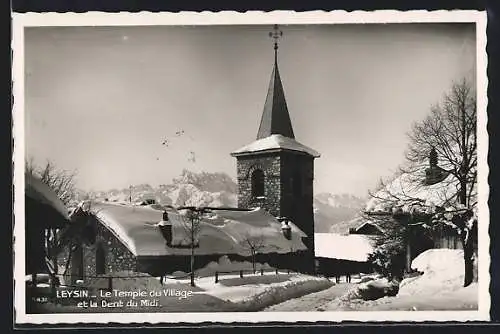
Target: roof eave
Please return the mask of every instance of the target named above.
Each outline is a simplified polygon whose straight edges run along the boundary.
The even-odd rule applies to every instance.
[[[288,152],[298,153],[310,156],[314,158],[319,158],[321,155],[318,153],[312,154],[304,151],[296,150],[281,148],[276,148],[272,149],[268,149],[251,151],[242,151],[240,152],[236,151],[229,154],[234,157],[250,155],[258,153],[260,154],[281,152],[285,151]]]

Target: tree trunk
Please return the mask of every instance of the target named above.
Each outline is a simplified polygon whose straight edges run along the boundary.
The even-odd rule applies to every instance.
[[[49,268],[49,273],[51,285],[51,288],[54,289],[58,285],[57,282],[58,280],[57,273],[58,275],[57,257],[54,251],[55,239],[55,230],[52,228],[50,228],[46,230],[46,242],[47,254],[47,258],[52,265],[53,267],[53,273],[52,271],[51,273]]]
[[[411,272],[411,266],[412,260],[411,247],[409,239],[407,242],[406,249],[406,270],[407,272]]]
[[[463,228],[461,235],[462,243],[463,247],[464,261],[464,287],[466,287],[472,283],[474,275],[473,270],[473,256],[474,248],[473,250],[474,242],[474,228],[468,228],[466,219],[464,216],[462,224]],[[467,206],[467,184],[464,175],[460,180],[459,201],[462,205]]]
[[[466,180],[462,180],[460,180],[460,185],[459,198],[459,202],[465,206],[467,206],[467,184]],[[464,176],[462,176],[463,179],[466,177]]]
[[[190,283],[193,288],[195,286],[194,277],[194,243],[192,243],[191,248],[190,266]]]
[[[464,287],[469,286],[474,280],[474,250],[475,238],[477,238],[476,221],[470,229],[464,231],[462,234],[462,238],[464,258]]]
[[[256,271],[256,264],[255,253],[256,252],[252,251],[252,260],[253,272],[255,275]]]
[[[73,251],[72,248],[71,244],[70,244],[68,253],[68,257],[64,266],[64,270],[62,274],[64,278],[65,275],[66,276],[68,270],[70,265]]]
[[[57,229],[52,229],[53,239],[51,243],[51,261],[53,262],[54,268],[54,274],[57,276],[59,274],[58,261],[58,255],[55,250],[58,241],[57,238]]]
[[[464,287],[466,287],[472,283],[473,277],[473,261],[472,256],[473,254],[470,239],[472,238],[466,238],[467,232],[468,231],[464,231],[462,234],[463,251],[464,257]]]

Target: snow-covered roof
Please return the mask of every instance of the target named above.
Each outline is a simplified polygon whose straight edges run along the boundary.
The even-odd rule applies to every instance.
[[[383,233],[383,230],[378,225],[371,221],[366,221],[359,226],[355,228],[355,231],[359,233],[359,231],[365,229],[363,228],[372,227],[377,231],[381,233]]]
[[[248,238],[262,238],[264,246],[259,253],[288,253],[292,247],[295,250],[303,250],[307,247],[302,243],[301,238],[306,235],[292,223],[292,240],[287,240],[283,235],[280,224],[277,219],[263,209],[256,209],[251,211],[217,210],[202,219],[198,235],[199,245],[195,250],[196,254],[239,254],[243,256],[249,256],[249,250],[246,246]],[[92,203],[90,210],[100,222],[113,232],[135,256],[190,255],[190,247],[168,247],[157,224],[162,220],[163,211],[148,207],[124,205],[106,202]],[[172,223],[173,245],[186,244],[189,240],[186,230],[186,223],[182,214],[174,210],[168,212],[169,221]]]
[[[316,151],[298,142],[294,139],[278,134],[273,134],[273,135],[257,140],[231,153],[231,155],[235,156],[258,152],[262,152],[284,150],[295,151],[305,153],[317,158],[321,155]]]
[[[349,234],[351,235],[343,235],[335,233],[315,233],[315,256],[320,257],[334,259],[362,262],[367,262],[369,254],[373,252],[373,240],[363,235]]]
[[[53,190],[46,184],[42,182],[39,178],[30,174],[26,173],[25,176],[25,196],[26,196],[32,199],[36,202],[44,205],[51,208],[60,215],[62,220],[67,220],[69,217],[68,213],[68,209]]]
[[[402,200],[417,198],[424,201],[425,205],[432,206],[443,206],[445,202],[451,200],[457,192],[456,183],[455,183],[452,175],[450,175],[441,182],[431,185],[425,185],[420,182],[416,182],[415,176],[405,173],[396,178],[391,182],[387,184],[385,188],[377,192],[374,197],[369,200],[366,206],[366,211],[376,212],[389,211],[391,210],[385,206],[389,205],[398,198]]]

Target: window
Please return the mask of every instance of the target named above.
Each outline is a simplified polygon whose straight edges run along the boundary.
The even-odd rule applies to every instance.
[[[252,196],[257,197],[265,196],[264,195],[264,173],[261,169],[257,169],[252,172],[251,177],[251,186]]]
[[[102,245],[103,244],[98,244],[96,250],[96,274],[98,275],[105,274],[106,270],[106,264],[105,251]]]

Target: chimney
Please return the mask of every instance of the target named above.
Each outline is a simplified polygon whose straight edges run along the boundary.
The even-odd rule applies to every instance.
[[[172,225],[168,217],[168,212],[164,210],[163,214],[162,219],[157,225],[159,228],[163,236],[166,241],[167,246],[171,247],[172,243],[173,234],[172,231]]]
[[[281,229],[284,236],[287,240],[291,240],[291,226],[289,225],[289,221],[286,219],[284,219],[282,220]]]

